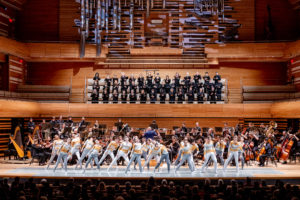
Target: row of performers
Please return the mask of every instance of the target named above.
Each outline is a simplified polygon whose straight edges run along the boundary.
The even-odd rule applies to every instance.
[[[130,170],[130,166],[132,162],[139,165],[141,173],[146,165],[149,170],[149,163],[151,159],[156,158],[158,162],[154,169],[157,170],[162,162],[166,161],[169,172],[171,161],[176,165],[176,172],[183,163],[187,162],[191,171],[195,171],[194,156],[204,158],[204,163],[200,172],[204,172],[208,165],[208,162],[214,162],[214,173],[217,169],[217,159],[224,167],[225,171],[230,161],[234,158],[237,170],[239,171],[238,161],[241,160],[243,169],[245,161],[251,158],[251,152],[262,167],[265,162],[265,158],[278,153],[273,151],[274,145],[269,138],[265,138],[261,144],[259,144],[257,151],[254,152],[250,143],[245,143],[244,137],[234,136],[231,141],[226,138],[220,137],[214,139],[210,136],[204,138],[204,142],[200,139],[196,140],[186,137],[179,142],[176,136],[172,136],[172,142],[168,145],[158,139],[154,140],[149,137],[144,137],[140,140],[137,136],[131,137],[127,136],[117,138],[115,136],[105,142],[92,137],[82,143],[78,134],[73,134],[72,138],[65,138],[63,142],[57,135],[52,144],[52,152],[48,167],[52,162],[56,156],[58,156],[54,171],[58,168],[59,163],[63,163],[64,170],[67,170],[67,162],[75,155],[77,159],[76,169],[78,166],[82,167],[82,162],[87,158],[85,169],[94,161],[99,169],[104,160],[109,156],[112,160],[108,168],[108,170],[121,158],[125,160],[127,164],[126,172]],[[284,143],[287,137],[289,141],[300,141],[295,135],[286,135],[283,142]],[[286,144],[281,148],[284,156],[289,145]],[[225,149],[227,154],[227,161],[223,160]],[[141,164],[141,158],[145,159],[144,167]],[[101,154],[100,162],[98,159]]]
[[[192,78],[188,71],[182,80],[181,77],[177,71],[172,81],[167,74],[163,82],[158,72],[154,78],[153,77],[150,72],[148,72],[146,78],[141,74],[136,79],[132,73],[130,77],[126,76],[123,71],[119,79],[116,75],[112,78],[108,75],[104,80],[106,88],[113,87],[121,86],[122,89],[128,89],[128,86],[132,89],[136,88],[136,86],[141,89],[148,89],[155,88],[155,86],[164,86],[164,88],[169,89],[173,87],[177,89],[181,86],[186,92],[190,86],[196,87],[205,86],[204,88],[212,83],[216,85],[221,82],[221,77],[217,71],[214,77],[212,82],[208,71],[202,78],[198,71]],[[99,73],[96,73],[93,79],[94,81],[92,85],[96,87],[100,85],[99,82],[101,79]],[[203,77],[203,82],[201,81]]]
[[[180,88],[177,93],[174,88],[167,90],[164,88],[160,88],[157,92],[157,90],[153,88],[149,90],[149,94],[142,88],[138,94],[135,90],[131,89],[129,95],[126,90],[121,90],[120,94],[117,89],[114,89],[112,94],[109,93],[108,90],[103,90],[101,97],[103,103],[108,103],[111,101],[115,104],[119,102],[125,103],[129,102],[133,104],[137,102],[146,103],[148,99],[148,95],[149,95],[149,99],[151,103],[157,103],[155,102],[165,103],[168,95],[170,104],[178,103],[182,103],[186,101],[189,103],[193,103],[195,101],[202,104],[205,100],[213,102],[222,100],[222,87],[217,87],[211,86],[206,95],[205,96],[205,91],[203,88],[199,88],[195,89],[196,88],[191,87],[186,91]],[[99,93],[95,88],[91,95],[92,103],[98,103],[100,98]],[[159,101],[157,100],[159,96]]]

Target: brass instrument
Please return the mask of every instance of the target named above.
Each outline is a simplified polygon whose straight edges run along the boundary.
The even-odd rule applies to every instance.
[[[20,127],[18,126],[15,128],[14,135],[12,138],[10,135],[10,139],[14,146],[17,152],[19,157],[22,158],[24,157],[24,152],[22,148],[23,147],[21,147],[17,144],[15,140],[16,138],[17,133],[20,131]]]
[[[277,128],[277,123],[274,121],[270,121],[269,126],[269,127],[266,132],[265,134],[268,138],[269,136],[269,135],[273,133],[275,131],[273,130]]]

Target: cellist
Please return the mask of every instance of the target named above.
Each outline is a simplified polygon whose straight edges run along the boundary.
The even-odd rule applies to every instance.
[[[269,143],[268,138],[265,138],[263,144],[261,148],[264,148],[264,150],[261,150],[262,155],[259,156],[259,166],[263,167],[265,162],[266,157],[271,156],[272,152],[271,144]]]

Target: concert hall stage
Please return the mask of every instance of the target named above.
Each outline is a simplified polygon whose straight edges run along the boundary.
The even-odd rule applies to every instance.
[[[0,177],[13,177],[18,176],[22,178],[27,178],[31,177],[36,178],[59,178],[63,179],[68,178],[82,179],[86,178],[93,179],[126,179],[130,180],[135,179],[146,179],[152,176],[159,179],[165,178],[177,180],[182,179],[206,179],[204,178],[217,179],[221,178],[224,179],[244,179],[249,176],[253,179],[267,179],[271,180],[280,179],[293,180],[297,182],[300,181],[300,164],[290,164],[286,165],[278,164],[278,168],[272,165],[265,167],[258,167],[257,165],[247,166],[237,174],[235,167],[228,167],[227,171],[223,172],[222,168],[218,167],[217,174],[213,174],[211,166],[205,173],[200,173],[200,167],[203,165],[196,165],[197,170],[192,174],[187,167],[183,167],[176,173],[174,173],[174,166],[171,166],[171,173],[167,172],[166,164],[164,164],[159,172],[153,173],[153,167],[150,167],[149,172],[146,168],[142,174],[139,170],[135,170],[131,166],[131,171],[126,174],[124,173],[125,167],[123,166],[111,168],[109,172],[107,172],[107,165],[102,166],[100,172],[95,167],[92,169],[88,168],[85,173],[80,169],[74,170],[75,166],[68,166],[68,171],[66,172],[59,167],[54,174],[53,169],[54,165],[51,165],[49,169],[45,169],[45,166],[39,166],[35,163],[31,165],[27,164],[0,164]]]

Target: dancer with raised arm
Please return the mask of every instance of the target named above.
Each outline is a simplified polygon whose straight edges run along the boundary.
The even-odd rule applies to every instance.
[[[58,152],[62,145],[63,145],[64,141],[60,139],[58,135],[56,135],[55,134],[54,139],[52,146],[52,151],[50,159],[47,166],[47,168],[48,170],[51,163],[52,163],[56,155],[58,155]]]
[[[53,172],[55,172],[57,168],[59,163],[60,163],[62,159],[63,161],[63,167],[65,170],[66,173],[67,171],[68,154],[70,152],[71,148],[71,140],[69,137],[68,139],[64,139],[64,142],[60,149],[59,148],[58,154],[58,158],[55,166],[53,170]]]
[[[84,174],[89,164],[94,160],[94,164],[95,163],[97,164],[97,168],[100,172],[100,162],[98,162],[98,157],[100,153],[101,155],[102,150],[102,146],[100,145],[99,140],[96,140],[94,145],[91,149],[88,154],[88,159],[85,165],[85,167],[83,172]]]
[[[119,146],[116,140],[117,140],[115,136],[114,136],[112,141],[111,141],[107,147],[107,148],[101,158],[99,162],[100,166],[101,164],[108,155],[110,156],[113,161],[115,157],[114,154],[114,152],[118,147]]]
[[[175,169],[175,173],[177,173],[177,172],[184,162],[186,161],[188,162],[189,170],[190,168],[191,172],[194,172],[193,164],[191,160],[192,154],[192,149],[190,144],[189,143],[187,138],[185,138],[184,141],[184,145],[181,149],[180,151],[182,154],[182,158],[180,162],[176,167]]]
[[[211,158],[214,163],[214,173],[217,173],[217,162],[215,150],[213,142],[211,138],[211,136],[209,136],[204,140],[206,140],[204,146],[204,158],[205,160],[203,165],[201,169],[201,173],[204,173],[207,167],[208,163],[208,162]]]
[[[76,165],[75,169],[77,169],[78,165],[80,165],[80,169],[82,169],[82,163],[85,158],[88,154],[94,145],[93,139],[92,137],[88,139],[87,139],[84,144],[82,148],[83,148],[83,150],[81,156]]]
[[[141,163],[142,146],[142,145],[139,140],[137,136],[136,135],[133,139],[133,145],[131,153],[131,158],[129,162],[125,171],[125,175],[129,170],[130,172],[130,167],[131,163],[135,161],[136,159],[139,166],[140,172],[142,172],[143,171]]]
[[[159,159],[161,151],[160,144],[159,142],[155,141],[152,142],[154,145],[151,149],[150,151],[147,159],[143,166],[143,170],[147,164],[148,171],[150,166],[149,164],[150,162],[153,158],[156,158],[157,163],[158,163],[160,159]]]
[[[229,163],[232,159],[234,156],[236,167],[237,172],[239,172],[239,163],[238,161],[239,151],[242,151],[242,149],[239,142],[238,141],[238,137],[236,136],[235,135],[233,139],[230,143],[228,150],[228,156],[225,162],[223,170],[225,172]]]
[[[128,136],[124,136],[124,140],[121,144],[118,150],[117,155],[112,161],[108,168],[107,167],[107,171],[114,165],[116,164],[117,160],[118,160],[122,157],[125,161],[127,165],[129,162],[129,160],[128,155],[132,147],[132,145],[130,141],[129,143],[129,138]]]

